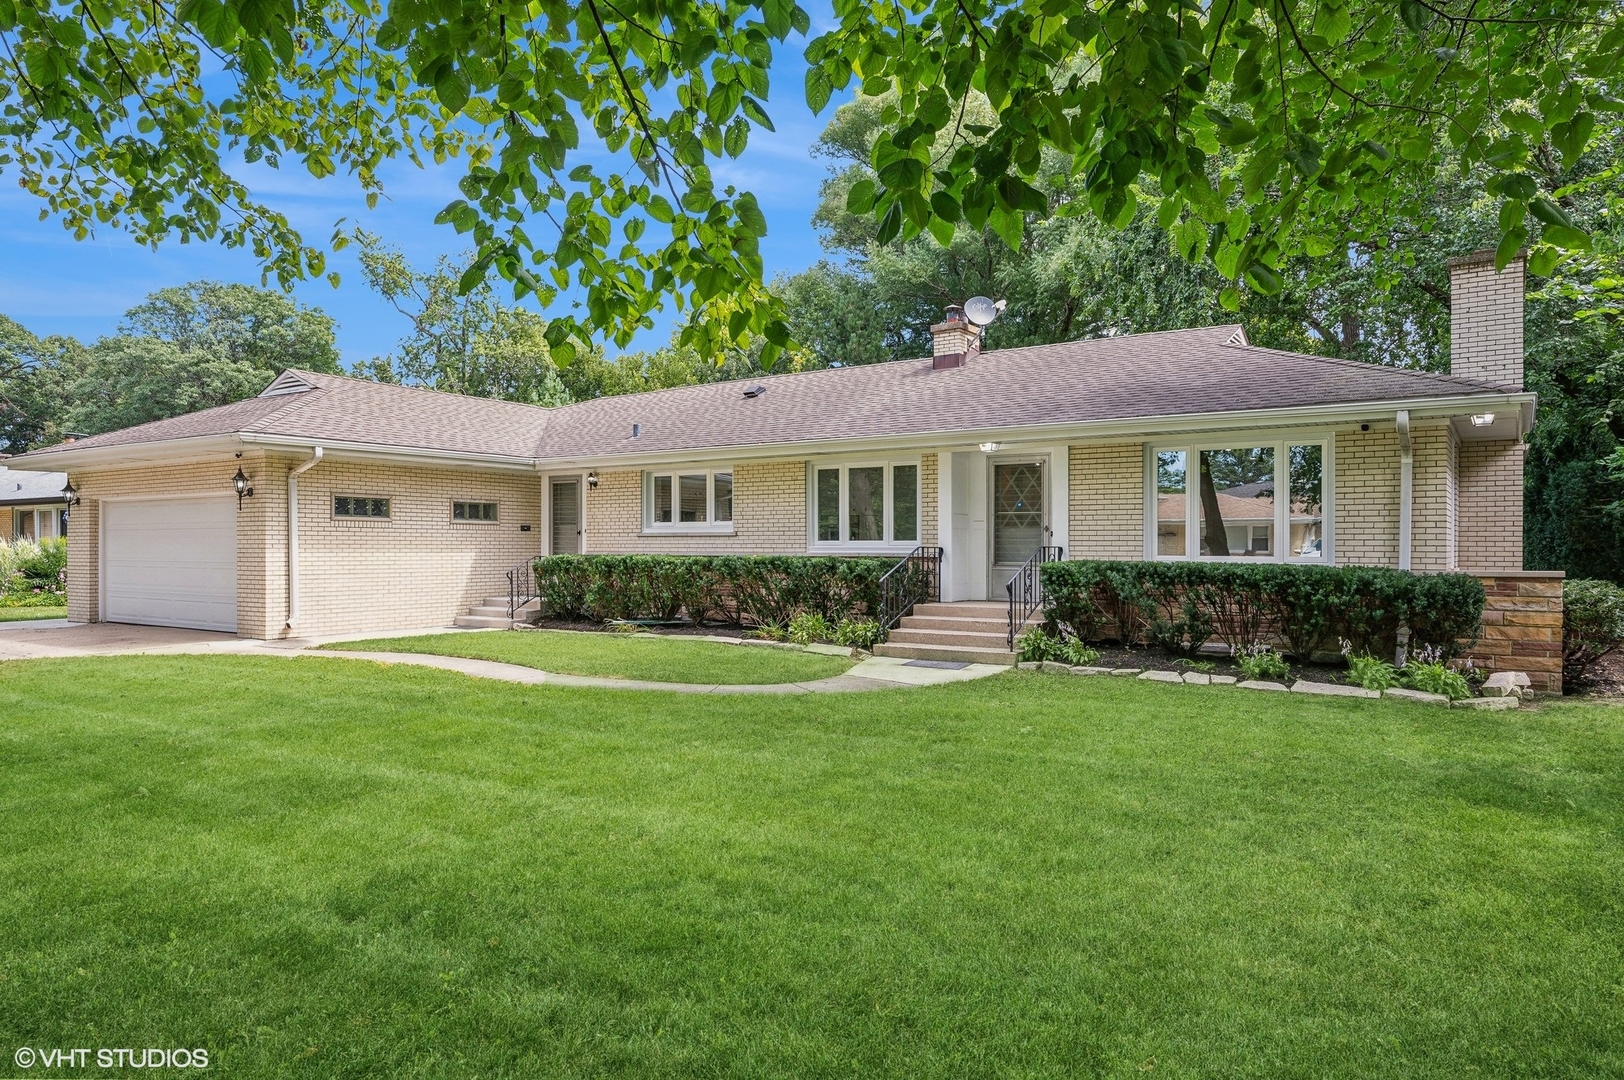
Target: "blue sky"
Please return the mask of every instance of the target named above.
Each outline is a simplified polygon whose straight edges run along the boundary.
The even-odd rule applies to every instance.
[[[206,244],[169,244],[155,252],[136,245],[126,234],[105,228],[86,241],[75,241],[55,219],[37,220],[42,204],[17,188],[12,177],[0,172],[0,310],[39,335],[68,334],[87,342],[115,331],[122,313],[155,289],[207,278],[260,285],[260,271],[250,252]],[[834,102],[817,117],[804,105],[804,39],[797,36],[776,51],[768,109],[777,131],[754,130],[746,154],[713,170],[718,185],[731,184],[756,194],[770,226],[761,247],[768,277],[806,268],[823,254],[810,221],[827,168],[809,150],[836,107]],[[254,193],[284,211],[309,242],[324,243],[337,220],[344,217],[402,249],[416,266],[429,267],[438,256],[464,250],[462,239],[450,227],[433,225],[433,216],[458,194],[455,187],[465,163],[459,160],[421,170],[404,163],[383,173],[387,192],[375,210],[368,210],[354,181],[342,176],[318,182],[301,169],[241,171]],[[302,282],[293,293],[302,303],[320,307],[338,321],[338,343],[347,365],[389,352],[408,329],[406,319],[366,288],[351,250],[332,255],[328,265],[344,278],[337,290],[323,281]],[[655,348],[667,342],[676,315],[669,305],[654,329],[641,334],[631,348]],[[822,32],[826,11],[814,16],[813,34]],[[603,154],[584,144],[588,160]]]

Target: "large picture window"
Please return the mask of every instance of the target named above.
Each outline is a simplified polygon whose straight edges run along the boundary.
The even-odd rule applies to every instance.
[[[810,485],[812,497],[813,547],[854,549],[914,546],[919,542],[919,465],[912,463],[855,463],[847,465],[822,465],[814,467]]]
[[[1199,558],[1268,561],[1330,561],[1329,496],[1325,469],[1328,442],[1237,440],[1220,445],[1157,446],[1151,449],[1147,467],[1151,476],[1153,496],[1147,502],[1147,554],[1154,558]]]
[[[728,471],[649,472],[644,474],[644,529],[651,532],[727,532],[732,530],[733,504],[732,472]]]

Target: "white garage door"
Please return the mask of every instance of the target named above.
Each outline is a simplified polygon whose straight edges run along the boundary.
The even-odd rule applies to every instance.
[[[230,499],[114,502],[103,503],[103,570],[104,616],[106,621],[229,631],[236,631],[236,502]]]

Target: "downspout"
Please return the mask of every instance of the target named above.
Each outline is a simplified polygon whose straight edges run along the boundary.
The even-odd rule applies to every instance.
[[[322,461],[324,448],[315,445],[311,459],[290,471],[288,478],[288,617],[286,625],[290,630],[295,627],[299,618],[299,567],[298,544],[298,477]]]
[[[1399,508],[1398,569],[1411,570],[1413,480],[1414,462],[1410,428],[1410,419],[1408,410],[1399,410],[1396,415],[1396,424],[1401,450],[1401,460]]]

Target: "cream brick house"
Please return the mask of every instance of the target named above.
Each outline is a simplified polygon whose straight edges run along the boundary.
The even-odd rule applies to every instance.
[[[1061,548],[1065,558],[1224,558],[1501,574],[1522,572],[1522,446],[1536,407],[1522,380],[1522,262],[1498,274],[1487,254],[1455,261],[1452,374],[1425,373],[1255,348],[1236,325],[980,352],[978,329],[955,311],[937,328],[933,358],[688,387],[544,409],[289,370],[255,399],[32,452],[26,459],[69,475],[81,500],[70,515],[70,618],[215,628],[257,638],[444,624],[506,588],[506,571],[551,552],[792,553],[905,556],[922,544],[942,548],[944,600],[1002,599],[1006,579],[1041,545]],[[232,482],[240,473],[252,493],[239,499]]]

